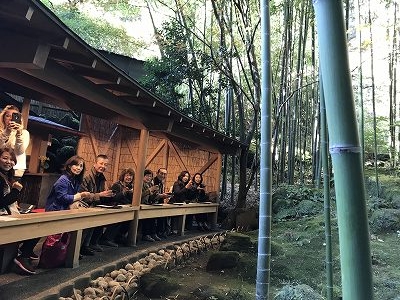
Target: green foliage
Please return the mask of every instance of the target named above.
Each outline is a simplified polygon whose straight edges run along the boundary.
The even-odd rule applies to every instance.
[[[396,209],[378,209],[372,213],[372,215],[370,218],[370,229],[372,233],[381,233],[394,232],[400,229],[400,211]]]
[[[322,211],[322,200],[323,198],[322,191],[311,187],[296,185],[280,185],[274,192],[272,198],[272,208],[274,215],[274,220],[279,220],[299,217],[309,215],[314,215]]]
[[[308,286],[303,284],[304,285],[299,285],[295,286],[289,285],[284,286],[282,290],[276,295],[274,299],[277,300],[323,300],[323,297],[315,292],[312,288]]]
[[[220,251],[230,251],[234,250],[246,253],[248,252],[255,253],[257,248],[253,242],[247,234],[243,234],[238,232],[231,232],[229,233],[228,233],[225,239],[220,248]]]
[[[320,212],[322,212],[323,208],[322,203],[309,200],[304,200],[300,202],[296,208],[296,211],[299,216],[307,216],[314,215]]]
[[[223,298],[219,298],[217,299],[226,300],[250,300],[254,299],[254,296],[245,291],[241,289],[234,289],[230,290],[221,297]]]
[[[389,143],[388,145],[389,137],[389,130],[388,132],[389,125],[388,118],[382,116],[376,118],[376,126],[377,150],[379,154],[383,153],[388,154],[389,152]],[[367,153],[374,153],[374,134],[373,119],[372,115],[368,115],[365,117],[364,130],[364,151]]]
[[[96,19],[81,11],[76,4],[53,5],[46,1],[44,3],[76,34],[82,38],[88,44],[97,49],[104,50],[119,54],[125,55],[131,57],[138,53],[139,49],[144,48],[144,43],[137,40],[128,34],[124,28],[118,27],[116,25],[108,23],[105,18],[100,18]],[[120,4],[108,4],[108,8],[119,12],[123,11],[122,18],[126,18],[132,12],[136,11],[129,8],[130,4],[121,2]],[[125,10],[119,10],[119,8],[127,6]],[[107,1],[100,1],[104,6]]]
[[[208,103],[200,100],[205,98],[211,95],[215,96],[216,90],[208,80],[207,73],[211,70],[212,60],[206,53],[196,50],[196,54],[189,51],[186,33],[183,27],[174,20],[163,24],[162,30],[158,34],[158,39],[163,54],[161,58],[153,58],[145,62],[144,66],[145,70],[145,75],[139,80],[143,85],[157,95],[167,103],[176,108],[188,116],[205,121],[211,110]],[[185,99],[191,88],[191,99]]]

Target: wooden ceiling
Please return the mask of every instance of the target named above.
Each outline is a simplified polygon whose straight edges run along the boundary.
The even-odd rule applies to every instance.
[[[177,137],[220,152],[233,154],[245,145],[234,139],[224,135],[182,114],[145,89],[134,79],[117,67],[98,51],[91,47],[75,34],[38,0],[9,0],[0,2],[0,91],[17,95],[113,121],[122,125],[138,129],[146,128],[153,132],[157,131],[171,138]]]

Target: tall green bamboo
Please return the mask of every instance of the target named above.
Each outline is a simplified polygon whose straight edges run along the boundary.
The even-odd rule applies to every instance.
[[[378,155],[377,132],[377,125],[376,102],[375,82],[374,77],[374,51],[373,53],[374,48],[372,28],[371,4],[371,0],[368,0],[368,24],[370,36],[370,61],[371,83],[371,99],[372,103],[373,125],[374,149],[374,170],[375,176],[376,192],[376,196],[379,197],[380,195],[379,181],[378,170]]]
[[[363,83],[363,69],[362,65],[363,61],[362,52],[362,30],[360,29],[358,38],[359,52],[359,66],[358,70],[359,78],[359,129],[361,148],[363,166],[364,168],[365,158],[365,153],[364,149],[365,149],[364,126],[364,106]],[[358,20],[359,28],[362,28],[361,7],[360,0],[357,0],[358,12]]]
[[[327,290],[327,300],[333,300],[333,276],[332,253],[331,233],[330,196],[330,173],[328,159],[328,140],[326,124],[326,113],[325,100],[323,90],[323,81],[320,75],[320,131],[321,139],[320,146],[322,161],[323,176],[324,188],[324,209],[325,229],[326,251],[326,262]]]
[[[271,68],[270,39],[269,0],[262,0],[261,3],[261,87],[261,136],[260,175],[260,194],[259,217],[258,257],[257,262],[256,291],[256,300],[268,299],[270,280],[271,242],[271,237],[272,185],[272,177],[271,138]]]
[[[361,158],[361,149],[358,136],[348,57],[342,2],[329,0],[313,0],[316,16],[319,42],[320,60],[326,103],[328,128],[330,143],[330,150],[334,172],[339,232],[340,252],[343,300],[368,300],[373,298],[371,261],[365,191]]]

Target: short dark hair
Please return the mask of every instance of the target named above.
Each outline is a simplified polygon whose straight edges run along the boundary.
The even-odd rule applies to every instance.
[[[164,167],[162,167],[158,169],[157,172],[158,173],[160,173],[161,170],[166,170],[166,171],[168,170]]]
[[[147,169],[145,169],[144,172],[144,176],[151,174],[153,177],[153,172],[151,170]]]

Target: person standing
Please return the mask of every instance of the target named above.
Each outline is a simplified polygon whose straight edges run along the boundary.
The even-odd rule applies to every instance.
[[[10,208],[15,205],[20,196],[20,192],[23,187],[19,182],[14,180],[14,166],[17,162],[16,156],[13,149],[5,147],[0,148],[0,214],[6,214],[10,215],[15,214],[19,214],[18,209],[16,212]],[[38,260],[39,258],[33,251],[33,250],[40,238],[35,238],[23,241],[19,249],[20,254],[13,260],[17,267],[26,274],[36,274],[35,269],[31,263],[32,260]]]
[[[29,145],[30,139],[30,135],[28,131],[24,127],[24,121],[21,114],[19,110],[16,106],[12,105],[7,105],[0,114],[1,125],[0,132],[0,147],[8,147],[13,149],[15,153],[17,159],[17,163],[14,167],[16,177],[22,177],[25,171],[26,167],[26,156],[25,151]]]
[[[80,192],[90,192],[91,196],[82,200],[90,206],[95,206],[95,204],[109,204],[112,200],[114,194],[112,190],[106,188],[106,180],[104,173],[108,166],[109,161],[107,155],[101,154],[96,157],[96,160],[93,166],[87,175],[83,179],[83,181],[80,187]],[[100,226],[95,228],[87,229],[87,233],[84,233],[83,244],[81,250],[81,254],[86,255],[93,255],[90,250],[99,252],[103,251],[102,247],[99,244],[102,238],[102,244],[113,247],[118,247],[118,244],[112,242],[112,240],[118,232],[118,224],[112,224],[107,226],[103,234],[104,227]]]

